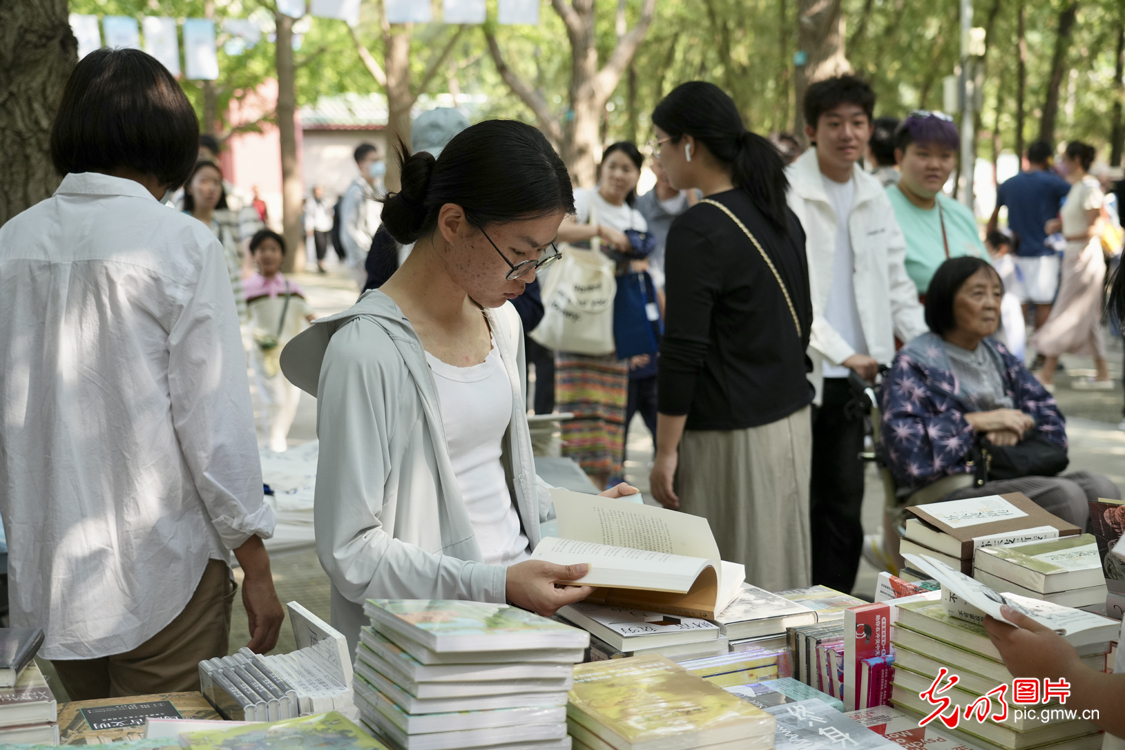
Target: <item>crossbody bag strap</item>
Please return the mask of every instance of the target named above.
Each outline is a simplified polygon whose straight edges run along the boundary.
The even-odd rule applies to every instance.
[[[775,266],[758,241],[740,219],[726,206],[716,201],[709,199],[704,199],[698,202],[708,204],[718,208],[726,214],[742,231],[751,241],[774,276],[783,294],[793,319],[799,337],[803,336],[802,328],[789,292]]]

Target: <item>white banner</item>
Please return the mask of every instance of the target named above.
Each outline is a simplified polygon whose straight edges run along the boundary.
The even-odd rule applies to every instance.
[[[122,16],[107,16],[103,19],[105,46],[113,49],[124,48],[141,49],[138,23],[134,18]]]
[[[229,38],[224,44],[224,50],[227,54],[234,55],[242,54],[246,50],[252,48],[261,41],[262,30],[258,22],[245,19],[225,19],[223,23],[223,31]]]
[[[168,17],[151,17],[145,16],[142,21],[144,36],[144,51],[158,60],[166,67],[173,76],[179,76],[181,71],[176,19]]]
[[[292,18],[299,18],[305,15],[306,9],[306,5],[305,0],[277,0],[277,7],[279,12]]]
[[[186,77],[191,80],[216,80],[219,76],[216,46],[215,24],[212,20],[200,18],[189,18],[184,21],[183,29]]]
[[[539,25],[540,0],[499,0],[498,22],[503,25]]]
[[[320,17],[346,21],[351,27],[359,23],[360,0],[311,0],[310,15]]]
[[[73,33],[77,40],[79,60],[83,58],[91,52],[101,47],[101,35],[97,15],[70,14],[69,21]]]
[[[432,8],[429,0],[385,0],[386,15],[388,23],[394,24],[417,23],[428,23],[432,21]]]
[[[447,24],[483,24],[486,20],[486,0],[444,0],[443,7],[443,21]]]

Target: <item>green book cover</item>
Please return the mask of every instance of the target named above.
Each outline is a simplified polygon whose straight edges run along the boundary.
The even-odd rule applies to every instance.
[[[555,648],[586,648],[590,636],[584,631],[509,605],[455,600],[368,599],[364,611],[377,627],[390,627],[438,652],[448,649],[455,650],[512,650],[532,647]]]
[[[1004,560],[1044,575],[1055,575],[1075,571],[1101,568],[1101,561],[1094,535],[1084,534],[1079,536],[1062,537],[1058,539],[1032,542],[980,549],[979,554]]]
[[[187,733],[186,738],[194,750],[222,750],[226,749],[253,750],[272,748],[287,748],[291,749],[332,747],[341,750],[388,750],[387,746],[370,735],[337,711],[323,714],[235,728],[225,731],[197,732]]]

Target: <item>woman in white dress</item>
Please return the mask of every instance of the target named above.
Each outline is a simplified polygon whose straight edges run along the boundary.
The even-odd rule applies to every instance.
[[[318,556],[332,582],[332,620],[355,648],[367,598],[455,599],[512,604],[546,615],[591,593],[587,586],[557,587],[555,581],[581,579],[586,565],[560,566],[528,558],[540,538],[540,523],[553,515],[548,487],[536,477],[525,405],[523,333],[518,314],[510,303],[553,257],[559,224],[573,208],[572,188],[565,166],[538,129],[513,121],[485,121],[455,136],[436,159],[428,152],[402,153],[402,190],[386,197],[382,222],[398,243],[416,243],[407,260],[381,288],[365,293],[350,311],[318,321],[283,349],[282,370],[293,383],[317,397],[320,447],[314,516]],[[635,494],[634,488],[618,487],[609,496]]]
[[[1097,179],[1087,173],[1095,157],[1095,147],[1078,141],[1071,141],[1061,161],[1072,187],[1057,219],[1047,222],[1047,234],[1061,231],[1067,241],[1063,262],[1059,291],[1048,320],[1034,335],[1032,343],[1046,361],[1036,377],[1052,392],[1059,355],[1066,353],[1093,356],[1096,368],[1096,378],[1072,381],[1072,386],[1078,389],[1112,390],[1113,382],[1109,375],[1104,337],[1101,326],[1106,264],[1100,241],[1102,226],[1101,212],[1104,196]]]

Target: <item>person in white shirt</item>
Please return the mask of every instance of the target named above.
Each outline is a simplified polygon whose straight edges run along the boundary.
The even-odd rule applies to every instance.
[[[510,300],[520,295],[539,267],[556,256],[555,239],[564,215],[574,210],[573,194],[565,166],[538,129],[515,121],[485,121],[460,132],[436,158],[427,152],[401,153],[403,191],[389,196],[383,211],[384,225],[398,243],[416,243],[403,265],[380,288],[366,292],[348,312],[318,320],[283,349],[280,365],[288,379],[317,398],[320,443],[314,516],[318,556],[332,582],[332,621],[354,648],[364,623],[363,602],[370,597],[454,599],[513,604],[546,616],[590,594],[588,586],[556,587],[555,582],[584,577],[586,565],[561,566],[528,558],[541,537],[540,524],[554,514],[547,486],[536,476],[526,412],[522,325]],[[616,497],[637,492],[621,484],[606,495]]]
[[[198,661],[227,654],[234,586],[229,567],[232,551],[246,574],[243,587],[253,650],[264,653],[274,647],[283,618],[262,539],[272,535],[276,519],[264,499],[243,348],[223,248],[207,226],[161,204],[161,197],[185,180],[196,160],[197,119],[182,89],[160,62],[140,51],[101,49],[80,60],[68,80],[51,135],[52,162],[64,178],[55,195],[11,219],[0,230],[0,399],[0,506],[9,546],[9,597],[12,626],[45,630],[40,656],[51,660],[71,700],[199,690]]]
[[[788,168],[790,206],[804,226],[814,313],[809,353],[814,365],[810,377],[818,390],[814,420],[810,506],[813,556],[811,581],[848,593],[853,587],[864,542],[861,514],[864,486],[862,411],[846,408],[853,398],[848,381],[850,371],[873,384],[881,364],[889,364],[895,352],[895,335],[904,343],[927,331],[916,290],[905,269],[906,243],[881,182],[860,167],[870,137],[875,94],[867,83],[853,76],[841,76],[810,84],[804,100],[806,134],[813,145]]]
[[[377,147],[368,143],[362,143],[355,149],[354,156],[360,176],[347,188],[340,205],[341,239],[347,259],[347,265],[362,292],[367,278],[366,262],[373,238],[379,227],[382,207],[380,201],[384,193],[382,180],[386,173],[386,163],[382,158]]]
[[[314,242],[316,263],[318,272],[322,274],[326,272],[324,264],[328,249],[333,223],[333,214],[332,205],[325,199],[325,188],[321,185],[315,185],[312,192],[312,199],[306,203],[306,212],[305,225],[307,236],[312,237]]]

